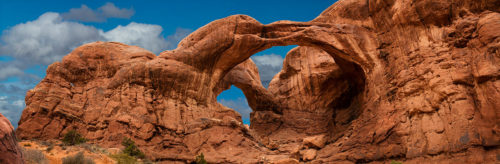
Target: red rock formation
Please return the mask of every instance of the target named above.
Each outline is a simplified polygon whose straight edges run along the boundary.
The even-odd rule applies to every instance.
[[[152,159],[166,161],[192,160],[196,154],[206,147],[210,149],[204,152],[209,160],[220,162],[220,156],[226,152],[216,152],[210,153],[212,145],[222,148],[240,143],[248,145],[240,151],[259,150],[252,138],[245,137],[246,130],[241,123],[241,118],[236,112],[217,103],[207,101],[216,101],[200,95],[197,89],[204,83],[187,83],[192,80],[199,82],[204,74],[185,64],[174,60],[159,58],[143,49],[118,43],[112,43],[97,42],[85,45],[76,49],[59,63],[52,64],[47,71],[47,75],[36,88],[28,92],[26,99],[28,103],[20,122],[17,132],[21,138],[38,138],[42,139],[59,138],[68,131],[74,129],[92,142],[98,143],[104,146],[118,146],[124,137],[129,137],[135,140],[136,144]],[[225,135],[213,136],[223,131],[232,132]],[[244,158],[257,158],[252,155]]]
[[[26,95],[27,106],[23,113],[17,132],[21,138],[58,138],[68,130],[75,129],[93,142],[106,146],[118,146],[123,136],[131,137],[152,160],[167,162],[191,161],[197,153],[203,152],[209,162],[220,163],[304,161],[313,161],[321,163],[346,162],[379,162],[391,160],[400,160],[406,163],[431,162],[470,162],[475,163],[499,161],[500,129],[500,77],[500,5],[498,0],[452,1],[423,0],[418,2],[398,0],[390,1],[346,1],[336,2],[315,19],[309,22],[280,21],[265,26],[248,16],[238,15],[217,20],[199,29],[180,42],[178,49],[163,52],[158,56],[137,47],[114,43],[95,42],[81,46],[58,62],[49,66],[46,78]],[[257,68],[248,57],[269,47],[283,45],[300,45],[286,56],[283,69],[272,81],[268,90],[261,86]],[[216,96],[232,84],[242,89],[252,109],[250,130],[242,125],[239,114],[217,103]]]
[[[6,118],[0,113],[0,163],[13,164],[22,164],[24,163],[21,149],[18,145],[16,136],[14,130],[14,129],[9,120]]]

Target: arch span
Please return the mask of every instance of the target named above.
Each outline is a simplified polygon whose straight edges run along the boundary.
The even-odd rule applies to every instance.
[[[198,83],[195,87],[201,88],[199,99],[205,99],[209,102],[215,102],[217,95],[232,85],[242,89],[253,111],[251,116],[252,128],[264,137],[284,126],[293,129],[299,127],[299,132],[308,135],[332,132],[334,135],[354,118],[359,115],[361,96],[365,86],[365,73],[370,72],[376,64],[375,51],[371,47],[375,44],[370,32],[363,28],[351,25],[339,25],[282,21],[264,25],[249,16],[237,15],[215,21],[196,31],[181,41],[177,49],[161,53],[159,57],[169,60],[175,60],[190,66],[210,77],[202,79],[202,84],[209,84],[202,89]],[[293,103],[279,97],[287,94],[280,92],[279,82],[294,81],[284,76],[290,75],[290,70],[282,69],[283,74],[273,80],[275,85],[268,90],[262,86],[257,68],[250,57],[256,53],[275,46],[286,46],[288,45],[299,45],[300,47],[289,52],[305,59],[293,59],[297,60],[309,60],[314,61],[314,59],[306,59],[308,55],[318,57],[329,56],[331,61],[324,70],[329,73],[320,80],[315,79],[318,84],[302,87],[296,84],[290,85],[284,88],[291,88],[296,87],[307,90],[313,89],[310,96],[322,101],[317,103],[312,99]],[[310,125],[317,124],[318,128],[308,128],[300,124]],[[309,121],[297,122],[301,118],[288,118],[293,117],[305,117]],[[300,99],[300,95],[295,94],[288,97],[293,96]],[[341,120],[335,117],[344,117],[348,120]],[[299,73],[293,76],[306,76]],[[342,121],[342,128],[338,125]]]
[[[371,48],[375,42],[371,33],[360,27],[352,25],[337,25],[307,22],[302,22],[280,21],[266,25],[260,23],[251,17],[243,15],[236,15],[214,21],[194,32],[180,42],[178,48],[172,51],[166,51],[161,53],[158,57],[166,59],[172,59],[193,67],[201,72],[208,73],[211,77],[205,79],[208,86],[212,91],[207,91],[202,93],[210,93],[200,95],[213,101],[217,95],[217,86],[230,70],[239,64],[244,62],[251,56],[256,53],[274,46],[280,46],[293,45],[317,47],[323,50],[333,57],[335,61],[345,73],[351,74],[352,81],[359,85],[364,84],[365,73],[373,69],[376,63],[375,50]]]
[[[32,138],[49,139],[59,138],[61,133],[76,127],[77,131],[93,142],[109,145],[116,145],[120,143],[120,136],[127,136],[135,139],[140,147],[145,148],[157,160],[182,158],[171,156],[175,152],[184,152],[182,160],[188,160],[199,152],[203,145],[220,145],[224,146],[239,145],[236,141],[240,141],[248,145],[256,145],[253,135],[241,123],[241,116],[236,112],[217,103],[216,96],[229,84],[233,84],[244,91],[254,112],[254,117],[261,116],[269,119],[257,119],[269,124],[267,130],[282,126],[281,122],[294,122],[293,118],[287,120],[288,106],[282,106],[279,97],[262,87],[258,75],[256,67],[249,59],[251,55],[273,46],[288,45],[296,45],[321,49],[328,56],[334,59],[342,79],[348,77],[348,82],[363,87],[365,73],[370,71],[374,65],[373,50],[366,47],[374,42],[371,36],[364,30],[355,26],[345,25],[328,25],[316,23],[305,23],[281,21],[267,25],[262,25],[251,17],[238,15],[215,21],[196,31],[183,40],[175,50],[163,52],[158,56],[138,47],[110,42],[96,42],[83,45],[64,57],[62,61],[49,66],[45,79],[27,94],[27,106],[23,113],[17,132],[22,139]],[[243,152],[252,152],[242,155],[241,159],[257,159],[259,154],[265,154],[269,150],[251,146],[242,147]],[[252,128],[259,134],[267,134],[264,128],[259,128],[258,124],[252,121]],[[228,134],[212,139],[210,134],[217,134],[224,130]],[[220,152],[209,151],[213,157]],[[330,117],[334,117],[337,113],[330,113]],[[94,128],[97,123],[100,128]]]
[[[332,135],[328,138],[334,139],[340,136],[351,121],[358,117],[361,112],[361,95],[364,86],[353,81],[352,74],[344,72],[328,53],[316,47],[301,47],[293,48],[287,55],[283,65],[283,69],[273,78],[267,90],[261,85],[257,68],[250,58],[233,68],[224,78],[219,85],[218,89],[222,90],[226,89],[232,84],[243,90],[249,104],[253,111],[251,114],[251,127],[256,133],[258,137],[274,140],[292,140],[298,136],[318,135],[319,134]]]

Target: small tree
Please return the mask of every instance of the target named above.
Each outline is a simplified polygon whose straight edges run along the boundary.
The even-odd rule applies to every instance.
[[[200,155],[196,156],[195,162],[197,163],[195,164],[207,164],[207,162],[204,158],[204,154],[202,152]]]
[[[145,156],[143,152],[141,152],[135,144],[135,142],[129,138],[124,138],[123,142],[122,140],[122,145],[125,147],[122,152],[127,155],[132,156],[143,159]]]
[[[136,164],[137,162],[136,158],[123,153],[117,153],[119,154],[114,154],[109,156],[114,159],[117,163],[118,164]]]
[[[78,133],[74,130],[70,130],[65,134],[63,139],[63,143],[67,145],[74,145],[84,143],[86,142],[86,139],[84,138]]]

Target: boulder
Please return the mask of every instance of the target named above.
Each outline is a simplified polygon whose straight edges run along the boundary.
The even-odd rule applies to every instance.
[[[304,161],[310,161],[315,159],[317,154],[317,150],[313,149],[305,149],[307,150],[302,150],[301,149],[300,154],[302,157],[301,159]]]
[[[317,148],[322,149],[325,145],[326,140],[325,135],[315,135],[317,136],[312,136],[304,138],[303,141],[303,145],[308,146],[306,147]]]

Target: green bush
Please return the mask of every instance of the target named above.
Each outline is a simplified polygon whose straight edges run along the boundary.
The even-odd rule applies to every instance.
[[[392,160],[391,163],[392,164],[404,164],[401,162]]]
[[[124,148],[121,152],[122,153],[110,155],[110,157],[117,161],[118,164],[133,164],[138,163],[137,160],[137,158],[144,159],[145,157],[144,153],[139,150],[134,141],[129,138],[124,138],[121,144],[125,147]],[[141,163],[149,163],[148,161],[144,161]]]
[[[84,143],[86,142],[86,139],[84,138],[78,133],[74,130],[71,130],[65,134],[63,140],[62,140],[64,144],[69,145],[74,145]]]
[[[202,152],[200,155],[196,156],[195,162],[197,163],[195,164],[207,164],[206,159],[205,161],[204,156]]]
[[[31,164],[47,164],[48,162],[47,158],[45,156],[42,151],[38,150],[30,149],[26,149],[22,148],[24,158],[26,162],[26,163]]]
[[[135,142],[129,138],[124,138],[123,142],[122,140],[122,144],[125,148],[122,151],[123,153],[128,155],[131,156],[143,159],[145,156],[143,152],[141,152],[135,144]]]
[[[95,164],[95,163],[92,159],[88,158],[85,158],[83,152],[80,152],[73,156],[70,156],[63,158],[62,163],[65,164]]]
[[[127,154],[123,153],[118,153],[120,154],[114,154],[109,156],[118,162],[116,163],[118,164],[135,164],[137,160],[136,159],[136,158]]]

